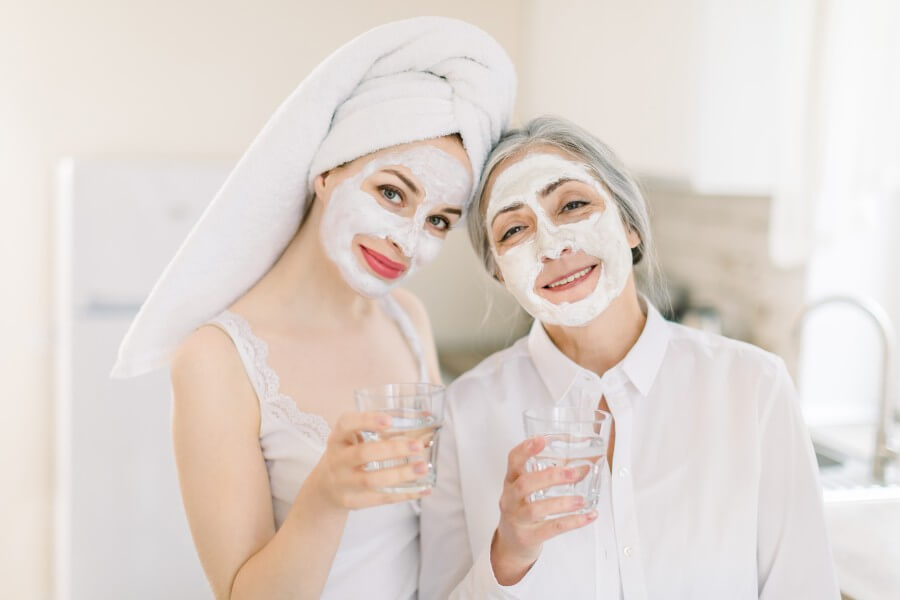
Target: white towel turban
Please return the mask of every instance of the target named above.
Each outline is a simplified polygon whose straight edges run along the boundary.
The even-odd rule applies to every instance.
[[[269,270],[297,232],[316,175],[363,155],[398,144],[460,133],[477,181],[488,153],[509,121],[515,93],[515,73],[508,55],[490,35],[470,24],[450,18],[420,17],[386,24],[362,34],[334,52],[311,73],[276,111],[250,146],[154,286],[122,342],[112,377],[135,376],[166,365],[178,345],[189,333],[232,304]]]

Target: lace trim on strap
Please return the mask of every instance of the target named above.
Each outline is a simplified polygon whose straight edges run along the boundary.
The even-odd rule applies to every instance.
[[[331,430],[327,422],[319,415],[301,411],[291,397],[280,392],[280,379],[276,372],[270,367],[267,360],[269,351],[267,343],[253,333],[249,323],[239,315],[226,311],[212,321],[220,324],[231,334],[236,344],[240,344],[240,352],[250,364],[244,364],[251,376],[262,407],[266,408],[270,414],[279,420],[292,424],[299,432],[317,445],[324,447]]]

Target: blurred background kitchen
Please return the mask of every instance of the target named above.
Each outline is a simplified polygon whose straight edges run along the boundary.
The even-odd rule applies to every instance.
[[[0,382],[0,596],[12,598],[209,598],[181,512],[169,442],[167,378],[161,373],[122,383],[106,380],[120,336],[167,260],[264,121],[316,63],[349,38],[387,20],[426,14],[452,15],[479,25],[500,40],[516,63],[520,80],[516,121],[551,112],[576,120],[610,144],[638,176],[648,196],[668,298],[656,299],[672,318],[756,344],[784,356],[794,373],[821,467],[830,531],[842,589],[854,599],[900,598],[900,483],[892,430],[900,409],[896,327],[900,322],[900,3],[893,0],[631,0],[508,0],[306,1],[214,2],[207,0],[101,2],[97,0],[7,2],[0,9],[0,267]],[[446,380],[526,332],[528,322],[501,288],[484,277],[463,232],[454,233],[439,261],[410,284],[429,306]]]

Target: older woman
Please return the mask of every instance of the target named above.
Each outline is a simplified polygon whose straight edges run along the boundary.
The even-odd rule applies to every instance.
[[[811,445],[803,424],[790,378],[780,358],[750,345],[667,322],[636,288],[632,266],[653,256],[647,210],[637,186],[607,147],[579,127],[560,119],[544,117],[506,135],[488,159],[469,233],[487,268],[536,320],[528,337],[490,357],[452,384],[440,458],[438,488],[423,504],[421,598],[509,598],[822,599],[838,597]],[[530,501],[533,492],[579,478],[578,472],[562,467],[528,473],[524,464],[545,446],[541,436],[523,441],[522,410],[572,403],[573,398],[612,413],[614,424],[599,505],[588,512],[577,495]]]

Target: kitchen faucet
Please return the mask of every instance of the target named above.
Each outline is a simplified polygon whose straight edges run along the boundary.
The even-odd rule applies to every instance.
[[[875,443],[872,470],[874,480],[882,485],[885,481],[885,469],[888,462],[900,456],[900,450],[894,443],[892,432],[894,421],[894,408],[892,403],[893,383],[892,374],[895,338],[894,330],[889,317],[883,308],[877,303],[869,298],[846,295],[835,295],[821,298],[807,304],[799,315],[794,330],[798,340],[805,320],[813,312],[822,306],[838,304],[850,305],[868,316],[876,325],[882,341],[882,368],[881,395],[879,409],[879,419],[875,437]]]

